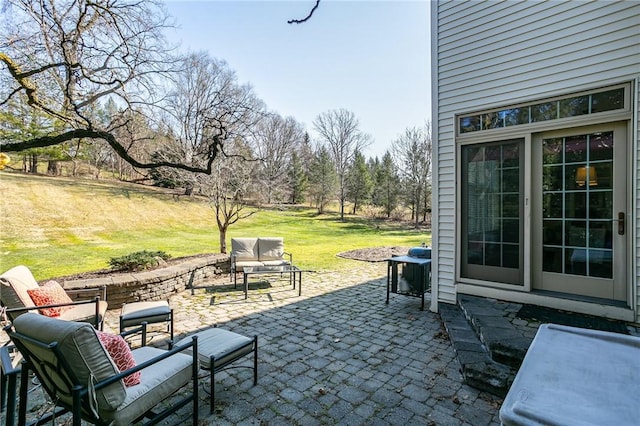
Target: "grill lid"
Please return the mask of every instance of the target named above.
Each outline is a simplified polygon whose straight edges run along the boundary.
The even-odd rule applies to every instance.
[[[414,248],[410,248],[408,252],[408,256],[426,259],[431,259],[431,250],[433,250],[429,247],[412,247]]]

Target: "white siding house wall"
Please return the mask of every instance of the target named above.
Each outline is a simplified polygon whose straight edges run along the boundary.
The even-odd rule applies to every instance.
[[[433,272],[434,286],[439,302],[455,302],[456,180],[455,114],[506,106],[628,81],[637,81],[640,75],[640,1],[446,1],[432,2],[432,93],[436,172],[434,186],[434,250],[437,254]],[[640,277],[640,250],[634,249],[633,279],[637,286]],[[640,199],[640,173],[635,173],[636,182],[633,188],[636,200]],[[636,148],[639,135],[636,97],[636,109],[633,143]],[[636,247],[640,247],[640,223],[636,220]],[[640,215],[640,203],[635,203],[636,218]],[[640,306],[640,291],[635,290],[636,300]]]

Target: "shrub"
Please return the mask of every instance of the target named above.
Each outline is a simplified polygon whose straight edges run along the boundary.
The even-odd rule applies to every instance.
[[[109,260],[109,263],[114,270],[129,271],[131,272],[143,270],[163,264],[166,260],[170,258],[171,256],[161,251],[150,251],[144,250],[142,251],[135,252],[124,256],[114,257]]]

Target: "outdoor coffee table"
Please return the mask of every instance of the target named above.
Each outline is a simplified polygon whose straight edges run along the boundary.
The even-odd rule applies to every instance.
[[[243,279],[245,298],[246,300],[248,297],[248,279],[250,275],[282,274],[289,274],[290,283],[296,290],[296,281],[297,279],[298,291],[298,295],[301,295],[302,283],[301,285],[302,270],[293,265],[283,265],[281,266],[266,266],[244,267],[243,272]]]

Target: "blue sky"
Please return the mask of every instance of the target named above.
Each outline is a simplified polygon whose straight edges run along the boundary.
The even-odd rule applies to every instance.
[[[394,139],[408,127],[420,126],[430,119],[430,88],[429,1],[357,1],[323,0],[311,19],[304,24],[287,24],[287,20],[304,18],[315,4],[315,0],[279,1],[260,1],[174,0],[166,2],[169,13],[175,18],[178,29],[169,34],[169,40],[180,43],[183,51],[206,51],[213,57],[225,60],[236,72],[240,83],[250,83],[269,109],[282,115],[295,117],[314,136],[312,123],[317,115],[329,110],[343,108],[353,111],[359,120],[361,130],[371,135],[374,141],[364,155],[381,157]]]

